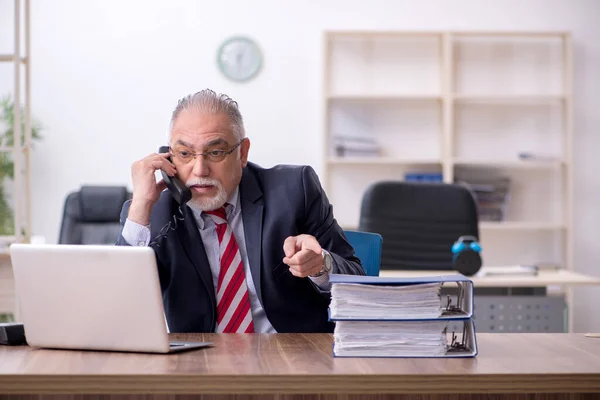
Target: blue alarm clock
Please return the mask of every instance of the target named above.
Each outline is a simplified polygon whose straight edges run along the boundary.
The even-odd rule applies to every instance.
[[[453,256],[452,261],[454,269],[465,276],[471,276],[476,274],[482,266],[482,259],[481,254],[482,248],[475,236],[468,235],[459,237],[452,247],[452,252]]]

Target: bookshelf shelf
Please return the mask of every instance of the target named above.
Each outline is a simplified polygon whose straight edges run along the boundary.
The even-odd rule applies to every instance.
[[[451,34],[456,37],[472,37],[483,38],[487,37],[496,38],[521,38],[526,39],[537,38],[541,38],[545,39],[550,38],[555,38],[559,39],[569,35],[569,32],[561,31],[461,31],[456,31]]]
[[[374,157],[333,157],[326,160],[329,165],[399,165],[422,166],[441,166],[442,161],[439,159],[412,159],[396,158]]]
[[[327,97],[330,101],[403,101],[401,102],[410,101],[437,101],[442,100],[442,95],[418,94],[380,94],[382,95],[374,94],[338,94],[336,95],[331,95]]]
[[[0,62],[14,62],[16,59],[20,61],[21,64],[26,64],[27,62],[27,57],[21,57],[19,58],[12,54],[0,54]]]
[[[539,95],[533,94],[529,95],[525,94],[511,95],[475,94],[455,94],[451,97],[457,102],[502,103],[509,104],[514,103],[518,104],[527,103],[549,103],[565,101],[566,97],[561,95]]]
[[[564,166],[566,162],[558,160],[556,161],[532,160],[508,160],[504,161],[467,159],[457,158],[451,162],[457,167],[470,167],[493,168],[520,169],[528,169],[551,170],[558,169]]]
[[[382,38],[389,37],[393,38],[404,37],[408,38],[415,37],[441,38],[444,32],[434,31],[398,31],[376,30],[331,30],[327,32],[327,36],[334,36],[337,38],[351,38],[363,40],[366,38]]]
[[[0,152],[14,152],[15,150],[18,151],[19,149],[17,146],[16,150],[15,147],[9,146],[10,147],[4,146],[0,146]],[[31,146],[27,146],[21,146],[20,150],[23,152],[25,152],[31,150]]]

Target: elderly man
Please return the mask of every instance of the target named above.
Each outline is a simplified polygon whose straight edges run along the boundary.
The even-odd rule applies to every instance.
[[[243,121],[236,102],[225,95],[218,95],[209,89],[184,97],[172,113],[168,153],[152,154],[132,164],[133,196],[123,207],[118,245],[151,246],[155,250],[167,321],[171,332],[332,332],[333,325],[328,321],[327,311],[330,298],[329,274],[334,273],[364,275],[364,270],[333,216],[332,208],[313,169],[307,166],[278,166],[266,169],[247,161],[251,141],[245,135]],[[191,191],[191,199],[180,206],[164,181],[156,182],[155,173],[158,169],[182,183]]]

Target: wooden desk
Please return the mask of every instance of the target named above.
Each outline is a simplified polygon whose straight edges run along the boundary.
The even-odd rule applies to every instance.
[[[478,334],[479,356],[471,359],[402,359],[332,358],[332,336],[327,334],[274,334],[236,335],[199,334],[195,335],[174,335],[179,339],[214,341],[214,347],[171,355],[154,355],[31,349],[27,347],[0,347],[0,395],[55,395],[59,394],[84,395],[163,395],[201,394],[234,398],[234,394],[246,398],[278,395],[283,398],[293,395],[321,396],[318,398],[361,398],[377,394],[379,399],[390,397],[408,399],[419,393],[418,400],[483,398],[488,399],[596,399],[600,398],[600,339],[587,338],[579,334]],[[350,393],[364,395],[349,397]]]

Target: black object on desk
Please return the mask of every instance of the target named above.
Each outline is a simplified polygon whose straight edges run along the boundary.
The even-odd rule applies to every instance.
[[[27,344],[25,337],[24,327],[22,323],[0,323],[0,345],[23,345]]]
[[[451,249],[453,256],[452,260],[454,269],[466,276],[473,276],[479,271],[482,265],[482,259],[480,254],[481,250],[481,246],[478,241],[478,239],[474,236],[466,235],[468,236],[461,236],[454,244]]]

